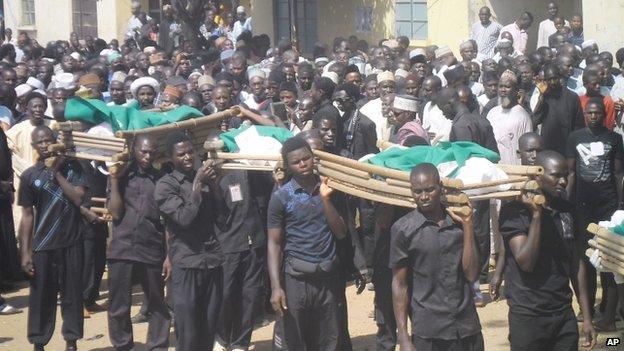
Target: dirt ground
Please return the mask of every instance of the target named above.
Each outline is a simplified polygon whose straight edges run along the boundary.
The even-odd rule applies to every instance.
[[[356,295],[354,287],[348,287],[347,295],[349,314],[349,327],[354,350],[371,351],[375,350],[375,338],[376,326],[373,319],[367,317],[372,309],[373,292],[367,291],[360,295]],[[22,351],[32,349],[26,338],[28,288],[24,284],[21,289],[2,295],[14,306],[23,309],[23,313],[10,316],[0,316],[0,350]],[[486,350],[509,350],[509,345],[507,339],[508,330],[507,321],[507,305],[505,301],[490,303],[485,307],[478,310],[485,341]],[[100,312],[85,320],[84,327],[84,338],[78,344],[80,350],[104,351],[114,351],[109,342],[106,312]],[[273,327],[272,323],[254,331],[252,340],[255,351],[270,351]],[[60,332],[61,324],[60,311],[57,315],[57,322],[55,334],[46,349],[52,351],[63,351],[65,345]],[[137,351],[144,350],[144,345],[147,329],[147,323],[134,325],[134,334]],[[606,334],[600,334],[597,350],[612,350],[617,349],[624,350],[624,346],[617,348],[605,347],[605,341],[608,336],[623,336],[620,332]],[[135,293],[132,314],[138,312],[141,299],[141,293]],[[99,303],[105,303],[107,298],[106,283],[103,289]],[[175,338],[172,330],[170,339],[171,344],[170,350],[174,350]],[[624,328],[624,322],[618,322],[619,329]],[[483,284],[482,291],[487,288]]]

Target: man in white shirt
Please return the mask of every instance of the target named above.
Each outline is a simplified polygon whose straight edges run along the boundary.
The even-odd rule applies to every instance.
[[[252,31],[251,22],[251,17],[247,18],[246,15],[245,8],[242,6],[238,6],[236,12],[236,17],[237,19],[233,26],[232,32],[230,34],[230,39],[235,45],[238,38],[244,31]]]
[[[542,47],[548,47],[548,39],[550,35],[554,34],[557,30],[554,24],[554,19],[558,13],[558,6],[554,2],[550,2],[547,6],[547,10],[548,18],[543,21],[539,24],[537,43],[537,48]],[[569,26],[569,23],[566,19],[565,26]]]
[[[128,29],[125,35],[126,38],[133,38],[135,30],[139,30],[143,25],[143,24],[139,18],[139,14],[141,13],[141,4],[137,1],[133,1],[131,5],[131,9],[132,15],[128,22]],[[152,20],[150,16],[146,15],[146,20],[148,21]]]
[[[449,140],[450,133],[452,126],[452,121],[444,116],[441,110],[437,106],[435,102],[438,93],[441,88],[441,80],[436,76],[428,76],[423,82],[423,91],[429,101],[425,105],[423,109],[421,118],[423,128],[428,132],[431,145],[435,146],[440,142]]]
[[[473,24],[471,30],[470,38],[477,42],[478,51],[477,60],[481,61],[494,56],[494,49],[502,27],[500,23],[491,20],[491,10],[485,6],[479,10],[479,22]]]
[[[499,105],[491,109],[487,116],[488,120],[492,126],[501,159],[501,164],[520,164],[520,160],[517,158],[518,144],[519,137],[525,133],[532,131],[532,123],[529,113],[522,106],[518,105],[518,80],[516,75],[507,69],[502,75],[500,79],[498,93]]]

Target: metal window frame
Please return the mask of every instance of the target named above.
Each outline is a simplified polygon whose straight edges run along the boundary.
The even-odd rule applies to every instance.
[[[424,40],[428,39],[428,15],[425,21],[421,20],[415,20],[413,16],[413,6],[416,4],[424,4],[428,10],[428,0],[395,0],[395,35],[399,36],[396,29],[396,24],[401,23],[409,23],[410,29],[409,38],[413,40]],[[409,5],[410,9],[409,13],[410,17],[410,20],[396,20],[396,6],[399,4],[404,4]],[[427,36],[420,38],[415,36],[415,28],[423,24],[427,27]]]
[[[34,25],[36,21],[35,8],[35,0],[21,0],[21,21],[20,25],[25,26],[30,26]]]

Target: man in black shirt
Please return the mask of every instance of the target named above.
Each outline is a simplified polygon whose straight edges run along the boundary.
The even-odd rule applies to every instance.
[[[450,134],[450,141],[471,141],[491,150],[498,153],[498,146],[494,135],[492,126],[488,120],[469,110],[469,108],[459,100],[459,94],[453,89],[448,87],[441,90],[437,97],[437,105],[443,113],[445,117],[452,120],[452,128]],[[474,210],[474,227],[475,235],[479,248],[479,256],[481,264],[481,268],[480,279],[484,282],[488,275],[490,246],[490,222],[489,200],[477,201],[473,204]],[[477,283],[474,287],[477,298],[481,299]],[[476,302],[483,304],[482,300]]]
[[[262,303],[263,291],[263,268],[265,264],[266,246],[266,236],[257,198],[255,192],[259,191],[260,183],[253,178],[259,178],[264,175],[256,172],[239,170],[221,170],[219,173],[218,186],[214,188],[216,200],[216,210],[215,231],[224,254],[223,302],[221,306],[220,319],[215,350],[220,350],[228,347],[233,350],[246,350],[250,344],[255,319]]]
[[[484,343],[478,316],[473,302],[470,283],[476,279],[480,268],[476,244],[472,226],[472,213],[464,215],[445,209],[441,202],[442,187],[437,169],[431,163],[421,163],[413,169],[410,176],[411,189],[417,208],[400,219],[391,227],[391,237],[389,265],[393,270],[392,292],[394,308],[396,316],[398,342],[401,350],[484,350]],[[408,314],[412,320],[412,336],[411,341],[407,331]],[[408,299],[408,293],[411,289],[411,299]]]
[[[341,128],[338,128],[338,145],[345,151],[348,158],[358,159],[365,155],[379,152],[377,145],[377,138],[375,130],[375,124],[367,117],[360,113],[355,103],[358,99],[359,95],[357,86],[348,83],[337,86],[333,96],[333,101],[337,103],[339,110],[344,113],[341,119]]]
[[[569,188],[573,194],[577,209],[579,234],[581,246],[578,252],[584,252],[587,248],[587,240],[592,237],[585,229],[589,223],[597,223],[603,220],[608,220],[617,209],[622,200],[621,188],[616,186],[616,182],[622,178],[622,164],[624,157],[624,148],[621,136],[607,129],[604,125],[606,110],[601,96],[588,99],[584,114],[588,127],[574,131],[569,135],[566,155],[570,172],[570,183]],[[601,322],[595,324],[602,329],[615,329],[615,315],[617,300],[617,291],[612,273],[601,273],[601,282],[603,286],[603,296],[612,296],[600,305],[604,308]],[[589,305],[594,306],[596,290],[596,270],[584,254],[583,261],[587,270],[587,282]]]
[[[171,269],[169,261],[165,259],[166,253],[165,236],[154,195],[154,191],[161,174],[151,166],[156,153],[157,144],[153,138],[142,135],[136,139],[132,152],[133,161],[127,166],[111,167],[109,187],[107,197],[107,206],[113,218],[113,233],[108,252],[109,301],[108,321],[111,343],[119,350],[130,350],[134,347],[130,311],[132,300],[131,295],[133,282],[137,281],[141,284],[146,300],[143,305],[148,307],[149,322],[146,346],[148,350],[167,349],[170,325],[170,315],[164,300],[163,289],[164,282],[169,278]]]
[[[578,350],[578,326],[572,307],[572,293],[569,286],[571,281],[574,284],[585,279],[585,266],[579,264],[579,254],[575,241],[582,239],[575,235],[571,212],[572,206],[565,199],[568,182],[568,171],[565,158],[555,151],[543,151],[537,155],[536,164],[544,168],[544,173],[538,180],[547,202],[544,208],[536,204],[525,194],[520,201],[507,202],[502,206],[500,214],[500,231],[505,245],[506,259],[506,295],[509,306],[509,339],[512,351],[519,350]],[[578,301],[584,314],[583,331],[586,337],[583,346],[587,347],[596,343],[596,334],[591,322],[590,308],[585,287],[582,283],[579,287]]]
[[[211,192],[216,188],[216,173],[211,163],[205,162],[198,171],[194,171],[195,151],[189,137],[181,132],[174,132],[168,136],[167,151],[174,166],[173,172],[164,176],[156,183],[155,198],[169,234],[169,256],[172,266],[171,279],[176,331],[178,343],[177,349],[181,351],[207,350],[213,347],[222,295],[223,275],[222,271],[223,255],[220,245],[214,233],[214,202]]]
[[[491,150],[498,153],[498,149],[496,140],[494,136],[492,127],[488,120],[475,113],[470,112],[469,108],[460,101],[458,93],[455,89],[447,87],[442,89],[436,96],[436,103],[446,118],[452,120],[452,128],[450,134],[450,141],[471,141]]]
[[[571,132],[584,127],[583,115],[579,98],[576,94],[562,85],[560,72],[557,66],[553,64],[546,64],[543,69],[543,73],[544,81],[536,86],[540,91],[539,98],[533,114],[533,122],[534,128],[541,124],[541,135],[544,142],[544,149],[556,151],[562,154],[566,154],[566,145],[567,139]]]
[[[83,199],[87,185],[79,164],[75,162],[67,162],[61,157],[56,157],[49,168],[43,161],[51,155],[47,147],[55,142],[54,133],[46,126],[38,126],[31,132],[32,144],[39,156],[37,163],[28,169],[21,175],[18,196],[18,203],[22,208],[22,216],[19,229],[22,263],[22,269],[31,277],[30,285],[28,325],[28,340],[35,345],[35,350],[42,350],[52,336],[54,329],[57,301],[57,294],[61,296],[61,308],[63,319],[63,336],[66,341],[66,350],[77,350],[76,340],[83,337],[83,308],[82,287],[83,249],[80,228],[81,215],[79,209]]]
[[[81,160],[80,163],[89,187],[85,195],[84,201],[79,210],[83,216],[83,221],[82,225],[84,254],[83,283],[84,312],[85,318],[89,318],[91,313],[105,311],[106,309],[96,303],[96,300],[99,296],[99,290],[106,263],[106,250],[108,229],[105,221],[95,213],[89,210],[93,197],[102,198],[106,196],[106,176],[99,171],[98,165],[95,161]]]
[[[301,138],[295,137],[288,140],[283,144],[282,153],[285,165],[293,176],[292,180],[273,193],[269,204],[268,217],[268,267],[272,290],[271,302],[275,311],[282,319],[284,331],[284,340],[289,350],[338,350],[339,331],[337,298],[339,261],[336,255],[336,241],[345,238],[347,230],[345,222],[332,202],[331,196],[334,191],[319,180],[313,171],[314,159],[309,145]]]

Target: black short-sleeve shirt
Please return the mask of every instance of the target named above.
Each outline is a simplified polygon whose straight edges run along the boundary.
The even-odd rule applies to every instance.
[[[258,203],[250,188],[250,177],[255,176],[248,171],[234,170],[224,170],[224,174],[219,178],[219,187],[224,201],[216,207],[215,231],[224,253],[232,253],[245,251],[250,249],[264,246],[266,242],[266,236],[259,208]]]
[[[113,236],[108,248],[108,258],[127,260],[151,264],[162,264],[165,257],[165,242],[164,227],[161,222],[160,214],[155,197],[156,184],[161,176],[160,172],[150,168],[146,172],[141,172],[136,165],[132,165],[125,177],[119,179],[119,186],[124,205],[124,212],[121,218],[113,223]],[[110,192],[107,197],[110,199]]]
[[[44,165],[43,161],[38,161],[35,165],[25,170],[20,177],[20,185],[18,195],[18,205],[25,207],[35,207],[34,235],[32,248],[35,252],[39,251],[50,250],[72,246],[81,241],[82,237],[80,228],[82,219],[79,208],[71,202],[55,179],[52,171]],[[69,161],[62,166],[61,173],[69,183],[75,186],[88,187],[84,174],[80,165],[74,161]]]
[[[156,184],[154,195],[157,205],[165,221],[165,226],[169,233],[169,257],[173,266],[183,268],[211,269],[223,265],[223,252],[214,232],[214,221],[215,211],[212,196],[205,186],[201,192],[193,192],[193,183],[195,176],[195,170],[187,175],[175,169],[172,173],[163,176]]]
[[[463,229],[447,215],[440,226],[436,223],[425,218],[417,209],[400,218],[391,228],[390,260],[389,267],[394,269],[401,262],[406,260],[412,274],[411,312],[413,334],[422,338],[432,338],[450,340],[467,337],[478,333],[481,329],[469,282],[465,278],[462,265],[463,245]]]
[[[544,209],[541,218],[540,228],[541,230],[540,245],[537,262],[532,272],[526,272],[521,270],[511,251],[509,244],[510,240],[516,236],[521,235],[527,236],[532,218],[532,214],[526,206],[519,202],[513,201],[502,205],[499,219],[500,231],[504,241],[506,254],[506,266],[505,271],[506,287],[505,291],[511,313],[516,313],[535,316],[556,314],[570,308],[572,295],[569,285],[573,270],[574,248],[574,228],[568,207],[561,212],[556,212]]]
[[[579,204],[587,206],[601,205],[606,202],[617,203],[617,194],[614,163],[616,159],[624,160],[624,148],[621,136],[604,128],[602,132],[594,135],[588,127],[572,132],[568,139],[566,157],[576,159],[575,177],[576,199]]]

